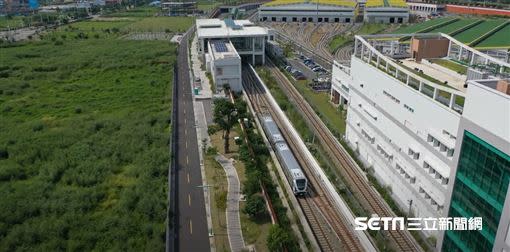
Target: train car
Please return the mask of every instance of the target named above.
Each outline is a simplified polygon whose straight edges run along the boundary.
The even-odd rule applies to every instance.
[[[278,142],[274,145],[275,151],[280,162],[282,166],[287,179],[291,185],[294,194],[298,196],[306,194],[307,190],[307,179],[302,171],[300,166],[295,158],[294,154],[293,154],[288,145],[284,142]]]
[[[272,145],[279,142],[285,142],[285,141],[277,125],[274,121],[271,116],[261,116],[261,120],[263,125],[263,128],[269,140]]]

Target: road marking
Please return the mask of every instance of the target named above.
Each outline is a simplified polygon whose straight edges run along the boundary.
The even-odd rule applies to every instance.
[[[189,222],[190,234],[192,234],[192,229],[193,231],[192,226],[192,221],[190,218]]]
[[[186,124],[187,123],[187,119],[185,117],[184,119],[184,124]]]
[[[187,135],[187,129],[185,127],[185,135]]]
[[[189,158],[190,157],[186,156],[186,163],[188,166],[189,162]]]
[[[190,207],[191,205],[191,197],[189,193],[188,195],[188,201]]]
[[[188,142],[186,140],[185,145],[186,150],[188,147]]]
[[[187,175],[187,182],[190,183],[190,177],[188,172]]]
[[[184,109],[183,113],[185,116],[186,112],[186,109]]]

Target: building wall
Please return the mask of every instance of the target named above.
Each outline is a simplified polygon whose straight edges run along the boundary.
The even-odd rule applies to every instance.
[[[460,14],[481,15],[492,15],[505,16],[510,17],[510,10],[484,8],[467,6],[451,5],[446,5],[446,11],[450,13]]]
[[[383,184],[391,187],[394,198],[401,208],[407,211],[410,206],[412,215],[420,217],[437,217],[442,216],[448,179],[453,158],[433,145],[428,138],[429,131],[441,132],[445,131],[456,137],[460,116],[429,98],[409,87],[403,85],[397,80],[383,72],[353,56],[351,62],[350,75],[352,79],[346,79],[341,82],[349,83],[349,104],[347,122],[346,137],[351,146],[358,149],[361,158],[365,163],[373,168],[376,178]],[[409,154],[409,148],[420,155]],[[431,232],[427,235],[437,235],[437,233]],[[424,161],[429,165],[424,167]]]
[[[397,8],[399,9],[393,8],[388,8],[387,11],[384,11],[384,8],[365,8],[364,18],[364,22],[373,23],[409,23],[409,12],[407,9]]]
[[[437,39],[429,38],[417,39],[413,38],[411,42],[411,52],[414,58],[419,62],[423,59],[434,58],[439,58],[446,57],[448,53],[449,41],[448,39],[441,38]]]
[[[211,63],[211,73],[213,77],[214,82],[217,88],[222,89],[224,84],[228,84],[232,90],[237,92],[242,91],[241,74],[241,62],[239,58],[231,58],[233,59],[217,60],[213,60]]]
[[[259,17],[259,21],[286,22],[336,22],[349,23],[354,22],[354,7],[327,6],[325,5],[305,4],[296,4],[294,5],[270,6],[261,6],[258,13]]]
[[[505,120],[509,115],[508,107],[497,107],[498,104],[510,102],[510,97],[486,86],[470,83],[467,93],[463,116],[460,122],[457,138],[466,140],[457,142],[457,148],[462,150],[455,155],[453,168],[450,175],[454,183],[448,188],[446,209],[445,216],[483,217],[483,232],[441,232],[438,247],[446,252],[455,248],[469,249],[473,251],[504,251],[510,251],[510,243],[508,239],[510,222],[510,120]]]

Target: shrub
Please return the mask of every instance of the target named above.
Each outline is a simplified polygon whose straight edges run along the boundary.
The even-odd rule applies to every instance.
[[[7,159],[9,158],[9,154],[7,150],[8,149],[2,148],[0,148],[0,160],[3,159]]]
[[[260,218],[266,215],[267,213],[266,204],[264,199],[261,195],[257,194],[253,194],[248,197],[244,208],[244,212],[253,218]]]

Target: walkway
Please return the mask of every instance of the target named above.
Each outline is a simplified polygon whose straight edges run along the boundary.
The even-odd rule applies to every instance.
[[[245,247],[240,221],[239,208],[240,188],[240,184],[236,170],[231,161],[222,155],[217,155],[215,158],[218,163],[223,167],[226,173],[228,182],[227,205],[226,220],[227,218],[227,230],[231,251],[236,252],[242,251]]]

